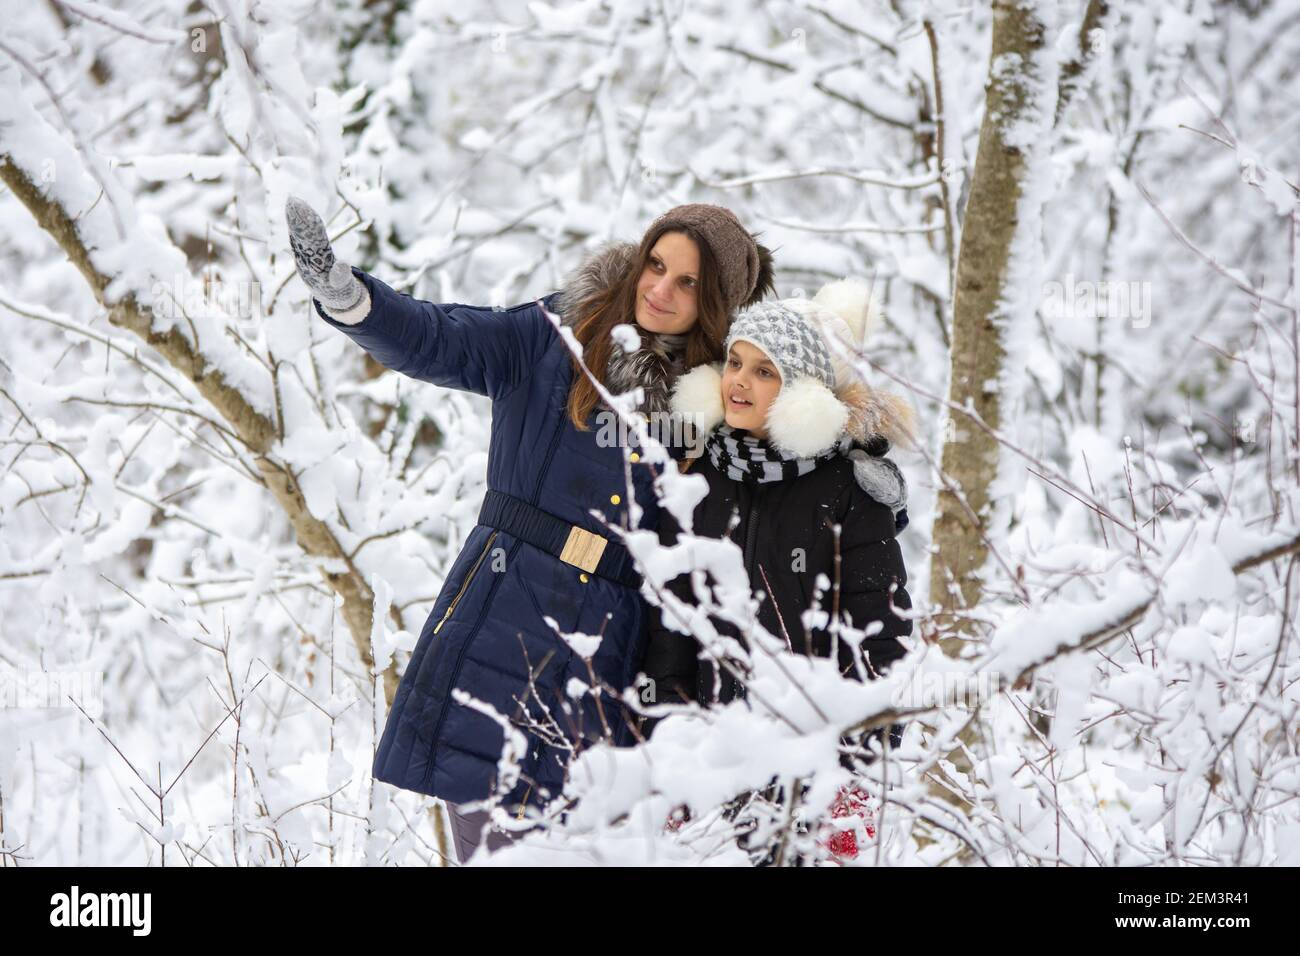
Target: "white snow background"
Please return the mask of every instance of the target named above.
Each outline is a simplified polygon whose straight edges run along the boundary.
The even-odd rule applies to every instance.
[[[292,193],[325,212],[338,256],[423,299],[508,306],[544,295],[597,243],[638,237],[658,212],[688,200],[727,204],[776,251],[779,295],[807,295],[849,274],[873,280],[885,318],[867,350],[869,380],[908,396],[917,409],[925,448],[893,453],[911,484],[910,525],[900,536],[918,609],[929,595],[929,538],[941,445],[971,424],[947,412],[950,288],[942,183],[960,223],[982,118],[991,26],[988,5],[954,0],[503,4],[129,0],[26,4],[5,0],[0,57],[0,154],[69,217],[111,304],[131,297],[154,308],[153,335],[175,334],[284,435],[267,454],[294,474],[306,510],[334,536],[351,564],[309,556],[250,454],[193,380],[138,335],[111,323],[84,276],[10,188],[0,194],[0,670],[0,865],[414,865],[439,863],[436,801],[374,782],[368,772],[385,711],[384,670],[399,673],[476,516],[483,492],[490,403],[382,370],[312,314],[289,253],[282,209]],[[1004,412],[990,563],[968,654],[951,660],[916,631],[889,678],[860,685],[777,646],[751,656],[755,705],[669,716],[644,748],[586,750],[571,770],[572,812],[483,863],[746,865],[719,808],[772,778],[811,784],[805,811],[818,821],[846,776],[835,757],[841,731],[897,705],[911,679],[945,673],[1000,681],[978,712],[954,704],[911,715],[903,744],[859,781],[874,798],[879,832],[848,865],[1300,865],[1300,700],[1294,541],[1300,532],[1297,164],[1300,12],[1286,2],[1120,1],[1065,116],[1038,115],[1016,134],[1035,156],[1005,298]],[[751,610],[734,546],[695,540],[666,551],[646,532],[627,539],[656,583],[692,562],[719,575],[718,610],[743,621]],[[368,666],[323,573],[354,572],[374,596]],[[1041,83],[1058,84],[1086,3],[1036,3],[1050,31]],[[40,671],[88,674],[75,707],[32,705],[13,689]],[[700,491],[689,478],[665,484],[671,504],[686,513]],[[944,105],[941,169],[931,114],[940,91]],[[693,819],[674,833],[662,824],[683,803]],[[951,765],[955,747],[968,747],[973,776]]]

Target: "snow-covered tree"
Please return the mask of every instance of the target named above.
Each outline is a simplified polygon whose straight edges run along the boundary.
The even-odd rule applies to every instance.
[[[484,487],[488,402],[380,370],[313,315],[289,253],[282,211],[291,192],[325,211],[339,255],[424,299],[508,305],[548,293],[593,244],[638,235],[657,212],[692,199],[730,205],[775,248],[783,297],[848,274],[873,278],[886,322],[858,360],[870,380],[909,394],[926,424],[917,453],[900,459],[915,488],[903,543],[920,608],[912,652],[883,679],[861,685],[775,646],[748,661],[755,707],[669,715],[641,748],[592,747],[575,758],[567,799],[495,861],[745,863],[770,851],[848,865],[1298,863],[1296,565],[1300,544],[1300,231],[1293,109],[1300,13],[1280,1],[850,0],[523,3],[50,0],[8,18],[0,51],[0,679],[0,859],[13,863],[436,864],[449,854],[438,801],[373,783],[368,771],[377,733],[417,634],[477,513]],[[906,720],[905,740],[853,781],[837,762],[842,735]],[[656,601],[681,556],[630,535]],[[856,826],[863,853],[835,858],[814,843],[830,825]],[[870,815],[829,816],[837,788],[855,781],[869,794]],[[723,589],[709,599],[730,614],[753,596]],[[724,581],[737,555],[718,545],[708,558]],[[753,797],[774,779],[796,800]],[[690,820],[663,825],[684,804]]]

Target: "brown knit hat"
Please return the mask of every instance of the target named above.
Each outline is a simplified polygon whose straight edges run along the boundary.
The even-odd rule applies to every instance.
[[[732,212],[724,207],[700,202],[676,206],[656,219],[648,231],[652,231],[661,226],[685,225],[693,228],[704,237],[720,269],[720,279],[724,297],[729,312],[761,300],[764,295],[774,292],[772,254],[747,231]]]

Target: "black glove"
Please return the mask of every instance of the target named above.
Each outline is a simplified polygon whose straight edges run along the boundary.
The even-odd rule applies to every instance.
[[[897,533],[904,529],[909,521],[906,511],[908,489],[904,475],[894,462],[886,456],[890,448],[890,442],[881,435],[872,435],[865,445],[855,445],[847,454],[853,463],[855,480],[859,486],[875,500],[889,507],[894,514]]]

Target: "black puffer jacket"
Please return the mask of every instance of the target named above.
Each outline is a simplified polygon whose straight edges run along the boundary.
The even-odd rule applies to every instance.
[[[763,483],[733,480],[720,473],[706,455],[691,461],[690,472],[705,476],[710,489],[694,512],[695,534],[719,538],[727,535],[742,548],[752,591],[763,593],[758,620],[772,634],[786,637],[792,650],[830,657],[833,638],[824,625],[805,630],[803,615],[812,606],[819,574],[831,583],[821,594],[820,607],[829,614],[837,607],[842,622],[870,631],[869,622],[881,621],[883,628],[861,642],[865,660],[875,672],[882,672],[907,652],[897,637],[911,634],[912,623],[890,608],[911,609],[894,513],[857,486],[851,461],[839,456],[794,479]],[[654,683],[654,697],[658,703],[693,701],[724,703],[744,694],[744,688],[725,667],[718,675],[711,659],[700,659],[700,642],[668,627],[662,619],[663,609],[652,606],[643,671]],[[660,511],[659,537],[666,546],[674,543],[680,530],[666,509]],[[667,585],[678,598],[695,605],[689,574],[681,574]],[[842,672],[856,677],[852,650],[842,641],[837,651]],[[713,617],[718,631],[745,643],[735,626]]]

